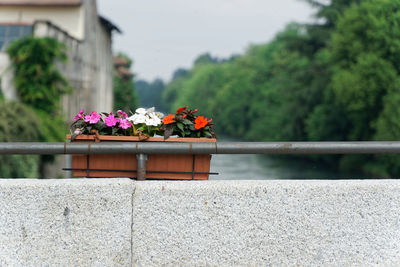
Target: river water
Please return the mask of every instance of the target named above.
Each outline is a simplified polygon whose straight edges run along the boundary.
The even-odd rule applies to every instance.
[[[354,175],[344,174],[339,172],[326,169],[326,167],[296,159],[288,160],[277,159],[273,156],[259,155],[250,155],[229,154],[225,155],[213,155],[212,158],[210,171],[219,173],[219,175],[210,175],[209,180],[260,180],[283,179],[359,179],[368,178],[361,175]]]
[[[208,180],[262,180],[285,179],[361,179],[372,178],[361,174],[351,173],[343,173],[336,170],[329,169],[325,166],[311,162],[305,158],[302,159],[298,156],[287,156],[284,158],[278,155],[236,154],[222,154],[218,155],[212,155],[210,172],[220,173],[217,175],[210,175]],[[226,137],[218,138],[218,142],[231,141],[242,141]]]

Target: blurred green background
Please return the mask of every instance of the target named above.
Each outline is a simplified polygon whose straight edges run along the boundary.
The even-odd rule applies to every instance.
[[[199,55],[190,69],[176,69],[171,81],[167,82],[160,79],[149,81],[134,79],[122,80],[114,75],[114,107],[133,110],[138,107],[153,107],[162,112],[174,112],[178,107],[188,106],[199,109],[201,113],[215,121],[217,135],[221,138],[250,141],[372,141],[399,140],[400,134],[400,0],[335,0],[329,1],[307,0],[315,9],[317,20],[310,24],[290,23],[269,42],[250,46],[245,53],[233,55],[228,58],[218,58],[208,53]],[[21,97],[18,105],[10,104],[0,99],[0,142],[15,141],[52,141],[61,139],[67,128],[58,114],[59,97],[69,92],[69,86],[63,79],[62,75],[51,67],[53,60],[63,60],[64,47],[60,44],[52,43],[50,52],[48,44],[53,41],[32,39],[18,40],[7,50],[16,63],[32,65],[39,64],[49,66],[47,77],[51,80],[37,80],[34,85],[31,80],[27,81],[26,68],[16,69],[15,83]],[[322,156],[314,155],[301,159],[342,173],[359,173],[368,176],[396,178],[400,172],[400,157],[391,155],[352,155]],[[0,156],[0,176],[29,177],[39,175],[40,169],[36,163],[50,158],[16,156],[11,158]],[[34,48],[46,41],[47,49],[38,48],[50,54],[48,62],[38,62],[33,59],[17,59],[23,45]],[[9,138],[10,124],[26,129],[12,133],[13,138]],[[118,54],[129,61],[129,69],[134,67],[133,60],[124,54]],[[43,134],[45,130],[52,134]],[[19,168],[22,162],[25,168]]]

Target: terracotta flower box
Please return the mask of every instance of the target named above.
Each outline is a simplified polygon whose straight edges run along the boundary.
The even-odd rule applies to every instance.
[[[211,155],[175,155],[149,154],[146,164],[146,179],[163,179],[186,180],[208,180],[210,169],[210,165]],[[136,168],[137,170],[137,163],[136,154],[97,154],[93,155],[72,155],[72,161],[73,177],[137,177]],[[96,141],[95,135],[80,135],[75,138],[73,142],[139,142],[139,137],[133,136],[104,136],[100,135]],[[208,138],[170,138],[165,141],[163,137],[152,137],[143,142],[216,142],[216,139]],[[67,135],[67,139],[71,139],[71,135]]]

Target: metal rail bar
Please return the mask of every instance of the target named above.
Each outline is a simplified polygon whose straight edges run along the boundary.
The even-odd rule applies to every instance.
[[[162,142],[124,142],[90,143],[70,143],[64,142],[55,143],[33,142],[16,142],[0,143],[0,154],[400,154],[400,141],[386,141],[384,142],[228,142],[206,143],[184,143]]]

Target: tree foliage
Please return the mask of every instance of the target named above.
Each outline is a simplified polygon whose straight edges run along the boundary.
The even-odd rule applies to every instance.
[[[115,68],[113,75],[113,83],[114,105],[114,110],[123,110],[127,112],[132,109],[138,105],[138,97],[135,88],[134,76],[126,76],[118,74],[118,72]],[[118,56],[124,58],[129,64],[124,68],[130,69],[133,63],[131,59],[126,55],[122,53],[119,53]]]
[[[25,110],[21,105],[20,109],[13,113],[14,117],[10,116],[6,121],[13,120],[15,125],[9,124],[9,129],[7,133],[14,134],[15,141],[27,141],[31,140],[30,135],[34,137],[32,141],[55,142],[63,141],[67,130],[67,126],[62,116],[60,103],[62,95],[72,91],[66,79],[56,67],[56,62],[66,63],[67,59],[66,52],[66,48],[63,44],[52,38],[43,38],[30,37],[17,40],[10,44],[7,50],[11,60],[14,71],[14,84],[20,102],[31,108],[30,110]],[[5,166],[9,166],[9,177],[24,177],[33,175],[46,162],[54,160],[53,156],[45,155],[41,156],[39,161],[37,161],[38,157],[28,157],[15,155],[11,157],[9,162]],[[26,135],[19,131],[15,131],[15,127],[23,126],[35,132],[36,130],[37,134]],[[23,165],[27,160],[26,168],[18,167]],[[5,110],[8,106],[2,106]],[[25,115],[28,113],[34,113],[31,115]],[[22,174],[18,169],[22,169]],[[37,127],[32,125],[40,125]]]
[[[277,141],[315,141],[396,140],[400,138],[400,57],[400,0],[354,0],[350,1],[338,0],[325,1],[315,0],[305,0],[316,8],[316,16],[319,20],[313,24],[290,24],[269,43],[250,46],[244,54],[226,61],[217,59],[206,53],[198,58],[192,69],[172,80],[167,86],[163,96],[164,103],[169,105],[171,110],[181,106],[189,105],[193,108],[199,108],[215,121],[217,135],[226,135],[242,139],[256,141],[266,140]],[[321,157],[312,157],[348,171],[354,170],[386,176],[400,173],[400,161],[397,157],[379,156],[339,156],[328,159]]]
[[[348,8],[338,21],[328,50],[332,72],[325,99],[316,110],[322,110],[329,111],[329,119],[319,118],[320,114],[314,113],[310,118],[309,131],[317,139],[322,139],[322,134],[315,135],[316,124],[311,121],[319,120],[319,128],[329,129],[330,135],[324,135],[325,138],[355,141],[356,140],[397,140],[400,136],[400,129],[397,122],[399,118],[400,68],[400,60],[397,56],[400,52],[400,26],[398,22],[400,17],[400,0],[369,0]],[[400,169],[400,162],[392,157],[352,157],[346,156],[341,159],[340,165],[350,169],[360,165],[363,171],[386,176],[397,173]],[[340,124],[327,123],[340,120]]]
[[[61,107],[60,103],[62,95],[73,91],[66,79],[59,71],[56,66],[56,61],[66,63],[67,59],[65,45],[52,38],[44,37],[46,38],[27,37],[15,41],[6,49],[9,55],[14,69],[14,82],[18,97],[21,102],[31,107],[38,116],[38,121],[40,122],[41,128],[44,134],[42,135],[43,141],[60,141],[64,140],[67,128],[61,114]]]
[[[161,100],[163,92],[165,88],[165,84],[164,83],[161,79],[157,78],[152,82],[147,82],[143,80],[138,80],[135,84],[139,99],[139,106],[147,108],[156,107],[156,109],[160,111],[164,109],[163,104]]]
[[[39,119],[33,110],[22,104],[14,102],[0,102],[0,142],[35,142],[43,140],[43,134],[41,130]],[[0,155],[0,177],[5,178],[21,178],[28,177],[37,178],[39,175],[39,156],[23,155]]]
[[[14,82],[17,93],[20,101],[36,109],[51,113],[61,107],[59,105],[62,94],[72,91],[63,75],[57,69],[55,63],[57,61],[66,62],[67,59],[64,45],[53,38],[43,38],[27,37],[15,41],[8,47],[7,51],[11,59],[15,71]]]

